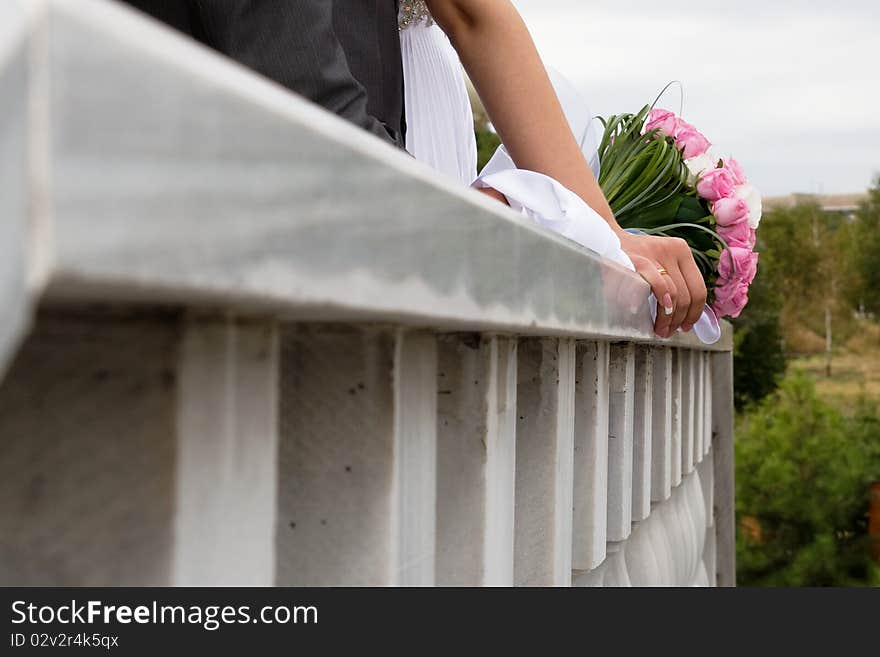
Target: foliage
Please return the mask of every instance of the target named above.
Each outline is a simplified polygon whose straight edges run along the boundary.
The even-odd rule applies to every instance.
[[[737,539],[738,577],[741,585],[786,586],[826,586],[865,585],[880,583],[869,554],[866,515],[870,482],[880,480],[880,417],[876,406],[862,401],[857,412],[849,417],[820,400],[810,379],[798,373],[786,378],[778,391],[741,418],[736,445],[737,511],[740,526]]]
[[[688,242],[709,290],[713,289],[717,263],[722,246],[714,230],[711,212],[705,200],[699,198],[674,138],[664,136],[656,129],[643,133],[650,106],[646,106],[636,114],[622,114],[600,119],[604,127],[604,133],[598,149],[601,170],[598,182],[620,226],[626,229],[638,229],[649,233],[681,237]]]
[[[476,135],[478,158],[478,164],[477,171],[481,171],[494,154],[501,142],[500,138],[495,132],[488,129],[477,129],[475,133]]]
[[[849,233],[842,229],[844,224],[839,216],[824,212],[818,204],[813,202],[802,202],[791,208],[774,209],[766,214],[758,232],[758,249],[761,254],[760,276],[777,295],[784,323],[789,327],[796,323],[806,326],[816,333],[824,334],[825,307],[829,305],[839,319],[850,314],[846,309],[837,307],[838,291],[843,285],[847,263],[840,255]],[[769,267],[767,260],[773,260]]]
[[[779,310],[781,303],[781,292],[773,286],[775,261],[771,252],[761,254],[760,272],[750,288],[748,311],[732,322],[734,326],[734,396],[736,408],[740,411],[749,404],[757,403],[776,390],[779,380],[784,373],[787,365],[785,344]]]
[[[880,176],[854,217],[825,211],[816,203],[802,202],[790,208],[778,208],[766,213],[758,234],[758,248],[762,255],[758,280],[764,280],[778,293],[784,333],[790,335],[805,329],[819,335],[825,334],[825,310],[831,311],[833,333],[836,343],[845,342],[858,327],[854,320],[854,314],[863,309],[868,313],[880,314]],[[766,263],[768,257],[774,259],[774,266],[768,269]]]
[[[862,308],[871,313],[880,313],[880,175],[875,180],[867,201],[863,203],[857,213],[851,231],[850,248],[847,252],[851,262],[850,275],[847,281],[847,299],[854,308]]]
[[[802,335],[814,338],[821,350],[824,346],[825,318],[826,307],[832,314],[833,335],[845,340],[854,329],[853,306],[847,304],[841,292],[849,288],[852,275],[853,229],[847,220],[839,215],[824,212],[817,203],[801,202],[793,207],[772,209],[766,213],[757,234],[756,250],[760,253],[759,273],[750,289],[748,312],[733,322],[736,329],[735,356],[735,397],[738,410],[760,400],[773,391],[780,375],[784,372],[786,355],[800,349],[796,337]]]
[[[601,164],[599,183],[617,219],[621,226],[641,228],[657,226],[673,222],[687,186],[688,171],[672,138],[665,138],[657,129],[648,134],[642,134],[650,107],[646,106],[637,114],[622,114],[601,120],[604,132],[598,151]]]

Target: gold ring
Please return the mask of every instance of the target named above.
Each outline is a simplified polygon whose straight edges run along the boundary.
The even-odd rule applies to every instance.
[[[669,275],[669,273],[666,269],[661,266],[661,267],[658,268],[658,271],[660,275]]]

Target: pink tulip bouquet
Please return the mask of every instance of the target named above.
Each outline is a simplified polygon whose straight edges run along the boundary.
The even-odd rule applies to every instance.
[[[681,237],[688,242],[709,290],[709,302],[718,317],[738,317],[748,301],[748,289],[756,275],[758,254],[754,252],[756,231],[762,215],[761,195],[748,181],[739,163],[732,158],[724,159],[711,154],[711,144],[700,131],[670,111],[646,107],[636,114],[625,114],[601,119],[605,130],[599,149],[600,165],[599,182],[621,227],[653,234]]]

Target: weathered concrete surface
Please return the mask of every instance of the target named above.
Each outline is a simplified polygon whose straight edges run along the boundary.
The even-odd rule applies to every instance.
[[[439,180],[431,171],[369,135],[180,36],[105,0],[51,0],[52,37],[50,51],[53,203],[58,257],[49,296],[217,304],[269,308],[302,319],[386,320],[442,328],[652,339],[643,280],[469,191]]]
[[[437,442],[437,557],[436,584],[450,586],[513,585],[514,536],[516,391],[517,354],[516,341],[508,338],[450,335],[439,340]]]
[[[0,302],[0,375],[26,329],[32,298],[51,311],[21,348],[0,390],[1,535],[0,580],[15,583],[318,583],[375,584],[485,583],[560,584],[599,578],[618,583],[649,581],[653,562],[668,564],[667,581],[733,582],[732,449],[729,371],[730,328],[710,357],[717,368],[700,368],[692,335],[663,343],[652,338],[640,279],[466,191],[442,183],[409,158],[217,56],[104,0],[48,0],[30,3],[42,40],[22,48],[18,1],[0,5],[0,50],[0,181]],[[452,355],[460,390],[473,371],[479,393],[438,399],[437,338],[410,328],[479,332],[477,353]],[[675,346],[653,360],[655,385],[635,388],[631,358],[615,358],[614,377],[608,374],[609,342]],[[657,527],[642,573],[627,566],[631,520]],[[670,505],[695,474],[704,480],[711,424],[720,440],[710,459],[716,469],[701,498]],[[271,325],[278,320],[356,322],[361,328],[285,327],[281,357]],[[214,316],[195,324],[145,311],[148,304],[174,304]],[[91,303],[146,305],[135,314],[94,316],[82,308]],[[697,531],[708,489],[718,511],[717,534]],[[460,432],[444,434],[437,417],[458,420]],[[455,545],[469,535],[468,555],[454,555]],[[606,359],[588,367],[589,344]],[[95,511],[109,494],[109,520]],[[250,315],[248,322],[226,320],[227,313]],[[156,501],[136,520],[143,498]],[[645,425],[630,422],[637,406]]]
[[[0,305],[2,312],[0,323],[0,378],[11,358],[29,322],[30,304],[26,288],[27,265],[25,255],[29,191],[28,186],[27,132],[28,128],[28,31],[24,7],[18,2],[3,2],[0,6],[0,186],[0,286]]]
[[[609,346],[607,342],[589,342],[580,342],[577,347],[576,376],[573,501],[573,569],[580,571],[590,570],[598,566],[606,557],[608,503],[607,498],[608,478]]]
[[[0,566],[1,585],[102,586],[168,585],[171,580],[176,450],[175,439],[177,323],[172,317],[131,315],[92,317],[56,314],[39,318],[34,332],[27,338],[0,387]]]
[[[185,586],[268,586],[274,584],[278,467],[279,348],[277,326],[271,320],[243,322],[225,318],[190,317],[183,323],[180,349],[176,422],[176,503],[173,584]]]
[[[434,580],[434,541],[436,521],[436,346],[432,337],[387,330],[321,326],[290,326],[282,329],[280,442],[277,538],[277,584],[282,585],[431,585]]]
[[[672,486],[672,439],[673,417],[673,354],[669,347],[653,349],[653,374],[654,388],[652,396],[653,405],[652,412],[652,471],[651,476],[652,502],[662,502],[670,497]]]
[[[644,520],[651,512],[651,507],[653,450],[653,403],[654,381],[653,367],[654,363],[653,350],[646,346],[637,346],[635,358],[635,376],[634,380],[635,394],[633,412],[633,471],[632,518],[634,522]]]
[[[712,443],[714,479],[713,501],[716,542],[716,563],[717,585],[723,587],[731,587],[736,585],[735,491],[734,446],[733,367],[733,353],[712,354],[713,401],[712,416]]]
[[[575,350],[573,340],[527,339],[520,342],[517,381],[516,482],[515,560],[514,581],[516,585],[539,586],[569,586],[571,581],[572,547],[575,379]]]
[[[608,485],[608,540],[614,542],[623,541],[630,536],[632,521],[633,472],[633,434],[635,391],[635,346],[631,344],[615,344],[611,346],[609,392]]]

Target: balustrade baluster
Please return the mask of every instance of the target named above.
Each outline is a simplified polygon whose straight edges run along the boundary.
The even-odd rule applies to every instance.
[[[697,352],[687,349],[680,351],[681,361],[681,432],[682,436],[681,471],[682,478],[693,472],[696,434],[695,427],[695,410],[696,406],[695,389],[696,382],[695,380]]]
[[[297,325],[285,328],[282,341],[281,428],[278,541],[278,582],[282,585],[429,585],[434,583],[436,507],[436,402],[437,395],[436,340],[433,336],[396,330]]]
[[[653,369],[653,378],[654,388],[652,398],[653,403],[652,416],[652,471],[651,475],[652,489],[651,497],[653,502],[661,502],[671,495],[673,460],[672,456],[673,432],[673,417],[677,399],[673,399],[673,350],[667,346],[653,349],[654,364]]]
[[[635,392],[635,345],[628,343],[611,345],[610,369],[609,451],[608,456],[608,541],[624,541],[630,535],[632,522],[633,466],[633,423]]]
[[[716,562],[717,586],[730,587],[736,584],[735,531],[734,439],[733,431],[734,423],[733,394],[733,356],[731,351],[713,353],[712,360],[713,407],[712,411],[713,431],[713,504],[716,535]]]
[[[518,350],[516,456],[516,499],[514,580],[517,585],[569,585],[571,581],[572,552],[575,366],[575,344],[573,340],[541,339],[526,338],[520,341]]]
[[[28,160],[28,140],[34,135],[27,127],[38,128],[28,116],[28,97],[34,82],[28,80],[28,44],[24,8],[16,3],[2,2],[0,6],[0,23],[4,32],[0,37],[0,131],[0,178],[3,182],[3,190],[0,194],[0,306],[3,310],[3,319],[0,323],[0,376],[6,368],[26,328],[30,312],[28,269],[25,249],[28,242],[28,211],[37,219],[40,215],[41,207],[29,208],[29,185],[28,166],[37,164]],[[32,242],[34,248],[41,245]]]
[[[695,465],[702,461],[705,453],[705,383],[705,352],[701,350],[693,352],[694,378],[694,409],[693,413],[694,435],[694,451],[692,460]]]
[[[712,444],[712,422],[713,392],[712,363],[713,358],[711,354],[706,354],[704,363],[705,367],[705,373],[703,385],[704,397],[704,448],[706,455],[710,452]]]
[[[241,322],[193,318],[186,322],[182,344],[177,419],[177,512],[175,516],[174,584],[203,587],[212,584],[270,586],[274,581],[277,478],[279,353],[277,326],[272,322]]]
[[[34,328],[11,363],[0,387],[0,493],[4,512],[0,514],[0,584],[7,586],[106,586],[171,585],[175,551],[174,520],[178,497],[175,488],[179,428],[175,419],[178,412],[180,328],[177,315],[125,313],[98,315],[72,310],[38,314]],[[201,404],[207,413],[217,410]]]
[[[596,567],[605,559],[607,534],[609,371],[609,344],[605,342],[578,342],[577,347],[574,450],[573,535],[573,569],[579,571],[591,570]]]
[[[437,443],[438,447],[437,496],[437,561],[436,584],[450,586],[513,585],[516,412],[516,340],[508,338],[450,335],[439,340]]]
[[[683,385],[685,379],[687,362],[684,349],[679,348],[673,350],[672,385],[672,396],[673,406],[671,436],[672,453],[671,464],[671,482],[673,488],[679,485],[682,480],[683,442],[684,420],[683,396],[685,389]]]
[[[634,401],[633,412],[633,470],[632,517],[633,521],[644,520],[650,514],[652,486],[651,481],[652,469],[653,393],[654,389],[653,376],[654,359],[651,347],[636,346],[635,355]]]

